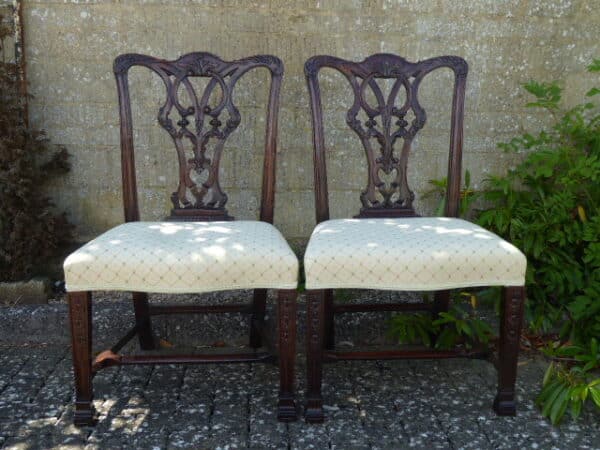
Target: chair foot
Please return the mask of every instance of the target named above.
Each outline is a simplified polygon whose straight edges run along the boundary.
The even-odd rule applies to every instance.
[[[498,392],[494,400],[493,408],[497,415],[502,416],[516,416],[516,404],[514,392]]]
[[[312,399],[307,399],[304,415],[305,421],[308,423],[324,423],[325,417],[322,402],[322,398],[314,398]]]
[[[75,402],[75,408],[73,422],[75,426],[79,427],[88,426],[92,426],[96,424],[95,412],[95,408],[91,402]]]
[[[296,404],[293,396],[287,395],[280,395],[279,397],[277,411],[277,417],[280,422],[292,422],[298,419]]]

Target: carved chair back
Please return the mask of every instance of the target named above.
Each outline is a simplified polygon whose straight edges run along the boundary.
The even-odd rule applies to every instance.
[[[468,66],[465,60],[456,56],[443,56],[412,63],[399,56],[391,54],[375,54],[358,63],[326,55],[310,57],[304,65],[310,96],[313,130],[316,209],[318,222],[329,220],[329,211],[323,119],[319,79],[319,71],[325,67],[339,71],[350,84],[354,96],[353,102],[346,115],[346,122],[358,136],[364,148],[367,162],[367,185],[360,197],[362,207],[357,217],[411,217],[417,215],[413,207],[414,194],[410,189],[407,178],[407,165],[413,139],[426,122],[426,112],[420,104],[418,95],[421,82],[426,75],[439,68],[450,68],[454,73],[454,79],[448,172],[448,183],[445,215],[454,217],[458,215],[462,150],[464,97]],[[380,80],[390,80],[391,88],[386,98]],[[401,88],[406,92],[404,104],[397,104]],[[403,142],[399,152],[395,151],[396,143],[401,138]],[[384,175],[393,179],[389,184],[383,181]]]
[[[171,196],[173,206],[169,220],[233,220],[225,208],[228,199],[219,182],[219,167],[226,140],[237,128],[241,120],[240,112],[234,101],[234,88],[241,77],[252,69],[267,68],[270,73],[270,89],[268,101],[260,215],[260,221],[273,222],[275,176],[275,165],[279,95],[284,65],[276,56],[260,55],[229,62],[209,53],[197,52],[186,54],[173,62],[138,54],[124,54],[115,59],[114,66],[119,98],[122,159],[122,174],[125,221],[139,221],[132,124],[132,117],[128,78],[129,69],[134,66],[146,67],[158,75],[163,82],[166,92],[165,100],[158,112],[158,124],[168,132],[174,144],[178,162],[179,184]],[[202,92],[198,92],[192,81],[192,77],[204,77],[208,79]],[[216,106],[211,106],[210,101],[220,89]],[[181,99],[185,95],[187,103]],[[185,149],[191,146],[192,152]]]

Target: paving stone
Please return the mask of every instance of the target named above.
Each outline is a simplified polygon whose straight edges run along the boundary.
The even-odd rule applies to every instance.
[[[0,348],[0,448],[87,448],[85,449],[128,448],[171,449],[182,448],[321,449],[384,449],[399,448],[506,449],[520,448],[559,449],[600,449],[600,424],[597,411],[590,407],[585,409],[580,420],[575,423],[567,417],[561,427],[552,427],[540,414],[533,402],[547,362],[524,353],[520,362],[518,386],[519,416],[515,418],[497,417],[491,410],[497,375],[491,363],[482,360],[384,361],[338,362],[325,365],[323,390],[327,420],[324,424],[310,425],[302,421],[286,424],[275,421],[279,374],[275,364],[124,366],[101,370],[94,379],[95,401],[99,421],[95,427],[76,428],[73,423],[71,354],[65,346],[5,345]],[[296,373],[297,396],[300,415],[305,391],[305,357],[299,354]],[[96,308],[101,320],[107,321],[113,309]],[[345,338],[362,341],[364,336],[348,331]],[[135,342],[130,348],[137,352]],[[233,335],[242,335],[238,329]]]

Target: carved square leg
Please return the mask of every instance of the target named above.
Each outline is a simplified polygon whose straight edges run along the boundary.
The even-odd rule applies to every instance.
[[[279,421],[288,422],[297,420],[297,410],[295,400],[294,388],[296,348],[296,332],[297,290],[280,290],[278,293],[278,308],[279,352],[280,388],[278,402],[278,407],[277,416]]]
[[[324,291],[320,290],[313,290],[307,292],[307,346],[306,350],[307,364],[307,395],[305,409],[305,421],[311,423],[320,423],[324,421],[323,403],[321,391],[322,379],[323,351],[323,342],[325,326],[324,297]]]
[[[523,319],[524,296],[525,292],[524,287],[505,287],[503,290],[503,300],[500,330],[498,366],[498,390],[493,406],[494,410],[498,415],[507,416],[516,416],[515,388],[520,337]]]
[[[91,370],[92,358],[91,346],[92,342],[91,301],[91,292],[70,292],[68,296],[72,342],[72,347],[75,389],[75,401],[74,424],[77,426],[82,426],[93,425],[95,412],[92,401],[93,401],[92,374]]]

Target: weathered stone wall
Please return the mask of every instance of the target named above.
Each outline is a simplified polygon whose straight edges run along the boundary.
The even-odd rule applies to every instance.
[[[326,53],[357,60],[376,52],[394,52],[414,60],[445,54],[461,55],[471,64],[467,90],[464,167],[470,170],[476,186],[487,175],[513,164],[515,156],[503,154],[495,145],[527,129],[536,129],[546,121],[544,116],[523,107],[527,99],[519,85],[529,79],[565,79],[568,101],[577,102],[593,81],[583,70],[593,57],[599,57],[600,8],[597,0],[322,0],[192,0],[24,0],[25,43],[30,90],[34,97],[29,108],[33,125],[46,129],[52,141],[67,145],[72,154],[73,170],[52,192],[59,206],[68,210],[72,221],[76,224],[81,241],[122,221],[119,142],[116,90],[111,68],[114,57],[125,52],[145,53],[171,59],[190,51],[207,50],[228,60],[258,53],[272,53],[282,58],[286,66],[280,117],[276,224],[290,240],[301,242],[310,234],[314,221],[310,117],[302,64],[310,55]],[[177,182],[174,150],[165,132],[156,125],[155,116],[161,101],[157,80],[137,69],[132,77],[137,151],[140,199],[143,219],[160,219],[169,212],[169,195]],[[238,89],[244,121],[224,155],[223,175],[230,200],[229,211],[238,218],[256,218],[264,127],[263,110],[252,105],[266,96],[264,85],[253,91],[252,87],[266,74],[258,73]],[[343,108],[348,106],[349,90],[337,89],[325,94],[325,99],[337,99],[326,115],[332,207],[332,216],[355,215],[359,206],[358,195],[365,181],[361,145],[345,124]],[[450,91],[450,73],[442,73],[423,83],[430,92],[421,98],[430,120],[415,144],[410,169],[418,207],[426,214],[434,206],[418,198],[427,190],[427,180],[444,176],[447,156]],[[149,95],[147,86],[155,87],[157,94]]]
[[[14,62],[15,58],[15,53],[14,38],[9,35],[3,40],[0,51],[0,61],[7,62]],[[14,24],[13,9],[11,5],[0,2],[0,16],[3,18],[0,22],[0,26],[5,27],[14,33]]]

